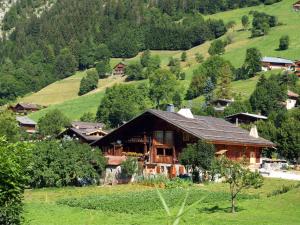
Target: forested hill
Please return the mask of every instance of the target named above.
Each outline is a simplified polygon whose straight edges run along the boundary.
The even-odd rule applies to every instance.
[[[46,0],[19,0],[8,12],[4,17],[2,29],[6,33],[0,45],[0,61],[1,65],[0,72],[0,104],[3,104],[29,92],[38,90],[50,83],[70,75],[77,69],[82,70],[94,66],[95,62],[99,60],[97,47],[101,44],[106,44],[114,57],[132,57],[144,49],[175,50],[179,49],[184,50],[221,36],[227,32],[223,20],[205,20],[201,14],[208,14],[236,8],[262,4],[271,4],[279,0],[224,0],[220,1],[210,0],[118,0],[62,0],[58,1]]]

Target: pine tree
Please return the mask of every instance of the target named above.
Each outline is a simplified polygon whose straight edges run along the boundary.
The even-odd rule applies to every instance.
[[[228,66],[230,65],[224,65],[221,69],[220,67],[221,73],[221,77],[219,78],[219,82],[217,88],[217,96],[218,98],[229,99],[231,98],[231,89],[232,73],[231,68]]]
[[[206,81],[206,84],[204,88],[204,92],[205,100],[206,104],[209,104],[213,99],[214,95],[213,91],[214,89],[214,85],[210,77],[208,77]]]

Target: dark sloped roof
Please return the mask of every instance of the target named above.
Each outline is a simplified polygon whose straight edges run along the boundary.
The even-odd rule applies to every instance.
[[[77,126],[80,129],[101,129],[105,126],[104,125],[103,123],[99,123],[87,122],[75,121],[77,122],[73,122],[71,123],[72,127],[76,128]]]
[[[268,119],[268,117],[261,115],[254,114],[241,112],[239,113],[238,113],[231,115],[227,116],[226,119],[234,118],[239,116],[241,115],[252,118],[266,120]]]
[[[289,64],[294,64],[294,62],[292,60],[280,58],[274,57],[263,57],[261,60],[261,62],[267,62],[274,63]]]
[[[289,90],[288,89],[288,94],[287,92],[288,97],[292,97],[297,98],[300,96],[298,94]]]
[[[31,103],[19,103],[15,106],[19,105],[25,109],[39,109],[39,106],[35,104]]]
[[[28,125],[33,126],[37,125],[37,123],[31,119],[25,116],[21,117],[16,117],[16,119],[20,124],[24,125]]]
[[[76,134],[83,138],[85,140],[89,142],[91,142],[99,140],[101,137],[102,136],[91,135],[87,135],[87,131],[83,129],[70,128],[70,131],[72,131]],[[94,130],[94,132],[100,131],[98,130]],[[89,133],[93,133],[90,131],[89,129]],[[105,134],[105,132],[102,133]]]
[[[187,118],[177,113],[157,110],[149,110],[137,117],[137,118],[142,116],[145,114],[151,114],[158,117],[167,122],[173,125],[198,138],[206,140],[215,143],[222,143],[242,145],[250,145],[266,147],[273,146],[275,145],[271,142],[262,138],[255,138],[249,135],[249,131],[240,128],[222,119],[218,118],[203,116],[196,116],[193,118]],[[103,139],[98,141],[92,144],[94,145],[101,142],[111,135],[118,131],[118,128],[112,132],[104,137]],[[135,120],[136,118],[120,127],[124,128],[128,124]]]

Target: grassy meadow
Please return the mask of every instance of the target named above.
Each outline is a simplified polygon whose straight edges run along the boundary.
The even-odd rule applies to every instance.
[[[299,36],[300,20],[300,13],[293,11],[292,6],[293,0],[282,0],[284,1],[271,5],[262,5],[218,13],[213,15],[205,16],[207,18],[222,19],[226,22],[234,20],[237,25],[227,33],[223,38],[230,35],[234,42],[226,47],[226,51],[223,57],[231,62],[236,67],[242,66],[247,48],[254,47],[258,48],[264,56],[271,56],[284,57],[290,59],[300,59],[300,40]],[[99,80],[99,89],[80,97],[77,95],[79,88],[80,80],[87,72],[78,72],[70,77],[52,84],[39,91],[18,100],[24,102],[31,102],[49,106],[48,108],[36,113],[30,115],[31,118],[37,120],[49,110],[57,107],[73,120],[78,119],[86,111],[95,113],[106,88],[118,83],[124,83],[124,78],[117,77]],[[242,30],[241,19],[242,15],[247,15],[254,10],[265,12],[271,15],[276,15],[281,25],[270,29],[269,34],[265,36],[256,38],[250,38],[251,34],[250,30]],[[187,61],[181,63],[183,71],[186,72],[186,80],[180,82],[183,90],[187,89],[193,74],[193,70],[199,66],[195,59],[195,53],[201,53],[204,57],[208,57],[208,49],[211,42],[207,42],[203,44],[186,51],[187,55]],[[247,99],[255,89],[258,77],[255,77],[250,79],[232,82],[232,90],[234,94],[241,95],[242,99]],[[161,59],[162,67],[166,68],[170,57],[180,58],[182,51],[152,51],[152,55],[158,55]],[[279,40],[281,36],[287,34],[290,36],[290,46],[288,50],[282,51],[278,51]],[[201,104],[204,98],[201,96],[191,101],[194,107]],[[136,57],[124,60],[129,63],[138,62],[142,53],[139,53]],[[111,62],[112,67],[124,59],[114,58]]]
[[[59,188],[28,190],[25,193],[25,211],[24,215],[26,223],[34,225],[59,225],[61,224],[68,225],[117,224],[121,224],[140,225],[144,224],[159,225],[167,224],[166,216],[162,206],[159,201],[153,188],[148,187],[135,184],[123,185],[75,188]],[[238,212],[234,214],[228,212],[230,204],[228,189],[228,185],[219,183],[197,186],[190,188],[189,192],[194,201],[206,197],[203,201],[193,208],[183,216],[182,224],[246,224],[295,225],[300,223],[300,188],[294,188],[286,193],[274,196],[268,197],[269,194],[285,185],[286,186],[298,184],[296,181],[291,181],[275,179],[265,179],[263,187],[259,189],[251,189],[243,191],[242,196],[249,196],[244,198],[239,199],[237,203],[238,208]],[[69,200],[74,199],[85,203],[71,207],[65,204],[59,204],[62,199]],[[85,200],[94,198],[99,199],[96,203],[103,209],[89,209],[88,206],[91,202]],[[166,200],[171,208],[171,212],[178,212],[180,204],[171,205],[169,196],[165,195]],[[177,198],[182,199],[185,194],[186,189],[176,190],[161,190],[161,192],[175,192],[184,193]],[[142,196],[146,197],[147,199],[137,204],[138,199]],[[115,200],[117,196],[123,196],[120,201]],[[149,202],[153,202],[156,198],[158,202],[154,204],[149,204]],[[123,212],[122,208],[126,209],[127,213]],[[100,204],[107,204],[107,208],[103,208],[105,205]],[[146,211],[137,211],[137,209],[144,210]],[[125,197],[130,195],[131,199]]]

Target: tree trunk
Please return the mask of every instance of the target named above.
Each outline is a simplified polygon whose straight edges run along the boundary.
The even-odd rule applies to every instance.
[[[231,200],[231,212],[234,213],[235,213],[235,199],[232,195]]]

